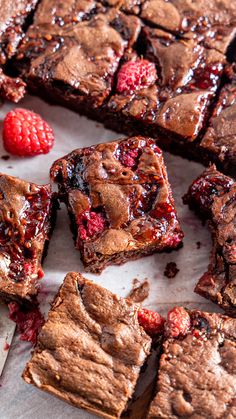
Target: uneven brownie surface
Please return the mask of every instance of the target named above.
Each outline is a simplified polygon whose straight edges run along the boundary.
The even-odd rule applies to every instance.
[[[27,31],[27,35],[18,52],[18,60],[17,65],[23,66],[23,74],[30,83],[36,84],[41,83],[50,93],[51,89],[57,96],[70,101],[82,110],[84,106],[90,109],[100,107],[111,91],[114,80],[114,76],[118,68],[121,59],[128,46],[134,43],[140,30],[140,22],[136,16],[127,16],[115,9],[111,9],[106,12],[93,15],[89,19],[87,15],[89,3],[73,2],[73,7],[70,15],[67,8],[56,5],[52,7],[51,3],[47,1],[41,3],[35,16],[34,23]],[[53,15],[48,14],[48,7],[53,11]],[[83,4],[86,13],[81,12]]]
[[[153,25],[159,26],[168,31],[173,32],[186,38],[195,38],[208,47],[216,49],[223,53],[225,53],[230,42],[233,38],[235,34],[236,10],[235,3],[228,0],[211,0],[207,2],[204,0],[195,1],[181,0],[144,0],[141,9],[141,17]]]
[[[133,137],[124,140],[100,144],[87,148],[76,150],[54,163],[51,170],[52,179],[59,183],[59,192],[61,199],[66,202],[72,221],[72,228],[75,234],[76,244],[81,253],[83,262],[87,269],[94,272],[99,272],[111,263],[122,263],[129,259],[162,250],[175,248],[182,242],[183,234],[180,228],[161,152],[152,139],[141,137]]]
[[[26,300],[31,301],[36,296],[40,278],[42,278],[43,274],[41,262],[45,246],[49,238],[49,234],[51,229],[51,220],[53,203],[50,185],[40,186],[4,174],[0,174],[0,297],[6,301],[15,300]]]
[[[137,318],[137,309],[132,303],[113,294],[109,291],[85,279],[80,274],[68,273],[49,313],[48,319],[41,331],[36,349],[31,360],[26,366],[23,377],[27,382],[35,385],[43,390],[48,391],[68,402],[106,418],[119,418],[132,394],[139,375],[140,369],[149,353],[151,341],[139,324]]]
[[[7,59],[11,58],[16,52],[17,47],[22,38],[23,34],[22,28],[27,18],[30,14],[35,8],[39,0],[16,0],[12,1],[2,0],[0,2],[0,8],[1,12],[0,19],[0,64],[2,65],[6,63]]]
[[[166,335],[163,347],[163,353],[161,357],[157,386],[157,393],[151,405],[147,418],[177,418],[181,417],[190,418],[234,418],[236,414],[236,401],[235,397],[236,375],[235,365],[236,353],[235,332],[236,320],[219,314],[196,311],[188,312],[180,308],[185,317],[188,317],[188,327],[183,334],[177,335],[176,330],[172,328],[170,323],[166,323]],[[173,322],[173,317],[169,316]]]
[[[219,85],[225,59],[222,54],[214,50],[204,48],[193,39],[187,40],[177,38],[173,35],[162,30],[144,27],[141,36],[143,49],[142,54],[148,61],[156,65],[156,78],[147,86],[141,86],[132,91],[127,89],[112,95],[107,105],[107,109],[113,119],[113,114],[125,123],[127,118],[135,125],[140,120],[152,136],[163,130],[176,136],[185,141],[193,141],[197,136],[204,125],[214,93]],[[141,58],[134,52],[125,57],[126,62],[137,62]],[[118,81],[122,67],[117,77]]]
[[[235,267],[235,247],[236,243],[235,228],[235,208],[236,186],[234,180],[217,171],[215,167],[211,166],[191,185],[187,194],[184,198],[184,202],[188,204],[197,212],[201,214],[204,218],[209,220],[209,224],[212,235],[213,245],[208,270],[199,281],[195,289],[196,292],[217,303],[229,314],[235,316],[236,314],[236,295],[235,280],[236,276]]]
[[[202,161],[207,164],[212,161],[220,165],[225,172],[235,172],[233,159],[221,161],[221,155],[215,146],[205,146],[201,141],[214,107],[219,90],[226,82],[224,68],[228,55],[228,45],[232,50],[236,32],[236,12],[234,3],[226,0],[191,2],[187,0],[119,0],[83,1],[71,0],[65,4],[54,0],[42,0],[37,9],[34,19],[18,49],[15,59],[15,67],[26,82],[30,91],[39,95],[50,102],[60,104],[100,121],[108,128],[130,135],[144,135],[156,138],[161,147],[176,154]],[[234,153],[231,141],[228,147],[230,153]]]

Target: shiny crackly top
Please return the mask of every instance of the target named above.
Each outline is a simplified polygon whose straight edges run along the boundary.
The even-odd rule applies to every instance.
[[[183,234],[180,229],[168,180],[161,152],[153,140],[141,137],[134,137],[118,142],[112,142],[91,147],[77,150],[54,163],[51,172],[52,178],[59,183],[60,193],[67,203],[77,225],[77,246],[108,256],[120,252],[139,249],[155,243],[158,248],[175,247],[181,242]]]
[[[0,293],[7,298],[12,296],[16,296],[20,298],[29,298],[36,293],[36,280],[44,275],[40,264],[44,246],[49,230],[49,219],[51,204],[51,190],[49,185],[41,186],[2,174],[0,174],[0,278]]]
[[[54,394],[78,407],[84,408],[94,413],[108,418],[118,418],[125,408],[129,399],[132,395],[139,375],[140,369],[150,351],[151,340],[138,323],[137,309],[130,301],[120,298],[100,286],[85,279],[81,275],[72,272],[67,275],[49,313],[48,319],[42,329],[38,339],[38,345],[31,360],[27,365],[23,376],[26,381]]]
[[[235,397],[236,375],[235,363],[236,357],[235,332],[236,320],[219,314],[196,311],[186,312],[189,317],[189,329],[187,333],[177,338],[168,338],[164,343],[164,352],[160,361],[160,368],[158,376],[158,392],[152,403],[148,417],[150,419],[165,417],[171,418],[186,417],[190,418],[201,417],[212,419],[223,417],[231,418],[235,417],[236,412]]]

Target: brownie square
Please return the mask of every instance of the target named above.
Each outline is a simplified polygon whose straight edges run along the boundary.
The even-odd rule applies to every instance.
[[[66,203],[71,217],[71,223],[75,238],[76,246],[80,251],[82,260],[86,269],[92,272],[101,272],[106,266],[114,263],[119,264],[123,263],[129,259],[133,259],[159,251],[172,249],[179,246],[183,238],[183,234],[180,228],[161,150],[157,147],[152,139],[139,136],[76,150],[55,162],[51,170],[51,176],[54,181],[58,182],[60,198]]]
[[[55,215],[53,210],[55,203],[50,185],[41,186],[18,179],[4,174],[0,174],[0,279],[0,298],[7,301],[16,300],[27,302],[34,302],[37,293],[40,281],[43,275],[43,271],[41,265],[42,258],[45,252],[51,230],[52,219]]]
[[[208,169],[197,179],[191,185],[187,194],[184,198],[184,202],[192,208],[205,219],[209,220],[209,224],[212,235],[212,240],[213,244],[208,269],[200,279],[195,289],[197,293],[211,300],[219,305],[230,315],[236,316],[236,290],[235,285],[236,275],[235,264],[236,258],[235,254],[236,242],[235,226],[236,218],[236,208],[235,204],[236,194],[236,185],[232,178],[223,175],[213,166]]]
[[[205,48],[192,39],[186,40],[182,39],[162,30],[145,27],[142,30],[142,56],[150,63],[154,63],[156,67],[156,79],[146,87],[139,86],[132,90],[126,89],[120,92],[118,84],[114,88],[115,92],[110,98],[107,108],[111,128],[123,127],[129,124],[131,132],[136,127],[137,132],[146,130],[147,134],[156,137],[159,132],[159,143],[165,147],[168,140],[161,138],[162,131],[175,139],[177,143],[181,140],[188,142],[194,141],[204,126],[209,113],[209,107],[215,95],[215,92],[219,85],[225,61],[225,57],[217,51]],[[135,53],[125,56],[126,63],[132,62],[136,63],[140,62],[140,56]],[[122,66],[117,76],[118,81],[123,70]],[[115,126],[115,120],[119,121]]]
[[[235,389],[236,383],[236,372],[235,367],[236,351],[235,340],[236,320],[219,314],[202,312],[197,310],[187,311],[180,307],[173,310],[169,313],[166,328],[166,335],[163,347],[163,353],[161,357],[157,386],[157,394],[152,402],[147,419],[162,418],[172,419],[181,417],[190,418],[234,418],[236,414]],[[178,327],[185,322],[185,329],[183,333],[178,333]]]
[[[89,3],[76,2],[70,14],[67,7],[62,8],[60,2],[53,2],[54,8],[48,1],[43,0],[40,5],[35,15],[33,24],[29,29],[18,51],[16,66],[21,69],[22,76],[26,79],[29,88],[50,100],[58,101],[80,112],[93,115],[94,109],[100,107],[109,95],[113,86],[115,74],[119,66],[120,61],[126,50],[135,42],[140,30],[141,22],[136,16],[127,16],[118,10],[114,9],[98,13],[84,14],[80,12],[83,5],[87,12]]]
[[[24,380],[43,390],[47,391],[76,406],[87,410],[104,418],[119,418],[127,406],[128,401],[132,396],[140,373],[140,369],[149,353],[151,344],[151,339],[139,324],[137,316],[137,307],[128,300],[123,299],[76,273],[68,273],[57,295],[49,313],[48,318],[39,335],[37,346],[23,373]]]
[[[236,19],[236,10],[235,3],[229,0],[212,0],[208,1],[202,0],[195,1],[181,0],[145,0],[143,3],[140,16],[150,24],[164,29],[168,31],[189,39],[196,38],[198,42],[202,42],[206,47],[215,49],[223,53],[226,53],[228,46],[233,39],[236,33],[236,29],[235,25]]]
[[[218,160],[220,167],[226,172],[234,176],[236,175],[236,97],[236,74],[232,73],[232,80],[225,84],[221,91],[212,115],[207,129],[202,139],[200,144],[205,154],[208,154],[213,162]]]

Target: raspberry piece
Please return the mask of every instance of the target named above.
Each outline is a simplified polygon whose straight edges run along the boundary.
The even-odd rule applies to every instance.
[[[79,237],[82,241],[94,236],[95,234],[100,233],[104,230],[106,222],[105,218],[104,217],[101,213],[97,213],[92,211],[85,211],[78,217],[77,221],[78,227],[78,233]]]
[[[131,151],[127,151],[127,153],[123,153],[120,157],[120,160],[123,165],[130,168],[134,167],[136,163],[136,160],[138,156],[138,150],[129,150]]]
[[[34,156],[40,154],[45,154],[49,152],[53,146],[54,142],[54,134],[52,128],[41,117],[41,116],[31,111],[24,109],[16,109],[9,112],[4,119],[3,128],[3,141],[5,149],[12,154],[20,156]]]
[[[169,311],[167,318],[167,321],[165,327],[165,332],[167,336],[176,338],[180,335],[183,336],[187,334],[191,326],[191,322],[190,317],[187,311],[182,307],[174,307],[173,309]]]
[[[158,314],[159,313],[147,309],[141,308],[138,312],[138,318],[139,324],[143,327],[147,334],[151,335],[151,336],[159,334],[163,331],[165,320],[165,319]]]
[[[147,60],[143,59],[139,59],[136,61],[130,61],[124,64],[121,68],[118,74],[117,79],[117,86],[116,88],[118,92],[131,92],[136,90],[145,88],[155,83],[157,79],[157,75],[155,65]]]
[[[44,319],[38,307],[28,308],[30,309],[22,308],[17,302],[12,302],[8,304],[9,312],[9,318],[17,324],[17,328],[20,334],[20,339],[23,341],[27,341],[33,343],[31,344],[36,344],[37,336],[40,329],[44,323]]]

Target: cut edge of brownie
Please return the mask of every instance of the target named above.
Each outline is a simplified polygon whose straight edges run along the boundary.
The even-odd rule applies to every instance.
[[[38,249],[38,253],[36,257],[38,265],[38,269],[41,270],[43,261],[46,256],[50,240],[55,226],[58,206],[59,206],[58,201],[56,194],[52,190],[50,184],[44,185],[39,185],[31,182],[27,182],[23,180],[13,176],[7,175],[0,173],[0,177],[5,177],[13,182],[21,182],[26,185],[27,184],[34,186],[38,188],[46,188],[50,195],[50,199],[49,210],[47,214],[47,218],[44,222],[44,237],[43,242],[42,249]],[[14,285],[8,288],[6,283],[6,289],[2,288],[0,292],[0,299],[7,303],[14,301],[27,306],[32,305],[38,305],[37,296],[40,285],[41,277],[41,273],[38,278],[30,280],[29,284],[31,289],[27,293],[27,285],[24,293],[23,291],[25,284],[24,280],[18,282],[18,286],[22,285],[22,291],[18,290],[14,291]],[[4,196],[4,191],[0,190],[0,195]],[[14,282],[14,279],[9,279],[9,280]],[[23,263],[22,260],[19,264]],[[3,247],[4,250],[4,244]]]
[[[27,364],[21,377],[29,384],[32,384],[44,391],[48,392],[75,406],[86,410],[99,416],[109,419],[120,418],[121,414],[126,410],[134,394],[137,383],[139,379],[141,367],[146,361],[150,354],[151,342],[151,338],[147,335],[142,326],[138,322],[137,314],[138,306],[126,299],[119,297],[97,284],[84,278],[80,273],[70,272],[66,276],[55,297],[50,310],[46,321],[39,334],[36,348],[31,359]],[[57,318],[56,312],[62,308],[66,317],[69,315],[71,320],[79,323],[80,331],[90,334],[90,329],[94,329],[92,340],[96,343],[96,334],[105,335],[99,338],[98,344],[105,352],[106,356],[110,356],[109,352],[114,350],[114,356],[117,356],[122,361],[122,356],[127,358],[123,365],[128,364],[133,371],[124,376],[124,380],[131,380],[129,374],[133,377],[132,384],[128,384],[126,391],[121,396],[121,405],[112,408],[112,400],[111,403],[111,411],[97,400],[94,395],[94,401],[91,395],[93,393],[94,381],[92,382],[92,386],[88,391],[87,395],[92,400],[86,399],[86,395],[85,390],[81,390],[81,396],[76,397],[76,393],[79,389],[74,386],[74,391],[66,391],[66,384],[60,386],[64,377],[59,375],[61,368],[54,368],[51,363],[52,371],[46,366],[47,358],[43,361],[44,351],[49,354],[48,363],[53,355],[53,351],[57,351],[57,343],[58,335],[53,337],[52,343],[50,337],[50,329],[47,336],[48,324],[54,320],[60,322],[64,323],[63,314]],[[131,330],[137,330],[139,336],[135,343],[137,352],[132,362],[132,349],[128,347],[131,343],[133,348],[134,341],[119,339],[120,332],[122,336],[122,330],[119,332],[119,326],[113,325],[114,319],[110,317],[106,319],[106,311],[109,312],[113,306],[116,314],[113,316],[118,316],[117,323],[121,322],[121,326],[127,328],[131,327]],[[66,305],[70,300],[66,301],[66,294],[70,288],[70,291],[72,299],[81,297],[83,308],[76,307],[75,300],[72,308],[72,313],[67,310]],[[89,346],[86,351],[88,355],[88,358],[79,357],[79,360],[83,361],[92,356],[91,363],[96,362],[100,363],[99,359],[96,361],[95,353],[89,351]],[[97,301],[94,300],[97,294],[98,300],[106,295],[107,300],[106,307],[100,309]],[[38,371],[34,373],[34,364],[37,368],[37,358],[42,364]],[[97,384],[96,389],[101,387],[105,384],[102,378]],[[122,305],[121,312],[123,312],[122,318],[119,319],[119,307],[120,301]],[[87,295],[88,301],[88,307],[89,313],[83,300]],[[47,338],[50,339],[49,349],[46,348]],[[47,374],[52,382],[47,385]],[[87,286],[93,288],[93,291],[86,291]],[[95,325],[98,320],[99,312],[100,314],[100,324]],[[68,381],[68,386],[77,385]],[[92,368],[91,372],[96,374],[96,369]],[[109,341],[105,336],[107,332],[109,335]],[[112,390],[110,390],[108,395],[112,397]],[[80,324],[80,315],[84,318]],[[106,361],[103,365],[101,361],[101,368],[106,365]],[[83,323],[86,317],[88,324]],[[113,333],[117,333],[117,337],[113,337]],[[127,311],[134,310],[133,314]],[[83,343],[80,351],[83,351]],[[42,383],[40,379],[40,373],[42,377]],[[132,367],[133,362],[137,364]],[[89,384],[86,379],[86,386]],[[109,323],[111,329],[109,333]],[[103,403],[107,401],[103,398]],[[85,291],[86,296],[82,295]],[[73,320],[73,311],[75,316]],[[114,326],[114,332],[111,331]],[[111,364],[106,366],[110,368]],[[125,348],[127,343],[126,353]]]
[[[160,365],[156,385],[156,394],[151,403],[147,419],[164,418],[190,417],[195,414],[214,419],[219,412],[222,417],[229,412],[234,418],[235,408],[235,389],[236,377],[234,363],[234,359],[236,355],[235,342],[236,337],[235,330],[236,320],[220,313],[209,313],[198,310],[189,310],[182,307],[176,307],[168,313],[168,317],[165,327],[163,350],[160,361]],[[225,389],[225,381],[228,385]]]
[[[186,204],[205,220],[207,219],[212,237],[212,247],[208,269],[199,280],[195,287],[195,292],[219,305],[227,313],[232,316],[236,316],[235,289],[234,283],[235,279],[235,244],[234,221],[235,214],[234,203],[236,192],[236,186],[233,179],[219,172],[213,164],[207,169],[193,182],[183,200],[185,205]]]
[[[160,185],[163,189],[161,196],[166,194],[166,200],[163,205],[170,206],[165,209],[160,206],[159,213],[166,212],[166,221],[168,225],[166,233],[163,232],[163,237],[170,235],[172,240],[163,240],[160,238],[149,239],[149,243],[138,246],[134,249],[126,250],[121,249],[107,254],[95,250],[95,258],[89,257],[91,250],[85,246],[78,247],[78,227],[73,208],[77,204],[71,206],[69,197],[72,196],[73,187],[68,185],[68,172],[74,173],[73,178],[77,176],[77,182],[81,184],[81,190],[79,186],[77,190],[83,193],[84,181],[83,174],[76,173],[76,164],[71,162],[76,161],[76,157],[85,158],[88,152],[98,152],[102,147],[106,148],[106,144],[97,144],[97,145],[82,149],[75,150],[67,155],[55,161],[51,169],[51,179],[58,183],[60,199],[66,203],[71,223],[71,228],[76,246],[80,251],[82,260],[86,270],[96,273],[100,273],[106,266],[113,264],[121,264],[129,260],[134,260],[142,256],[147,256],[156,252],[167,251],[178,248],[182,245],[183,232],[180,227],[173,197],[167,174],[163,157],[159,148],[158,161],[159,166],[155,173],[160,177],[161,181]],[[107,148],[118,147],[127,144],[129,149],[129,144],[137,142],[137,148],[143,140],[147,148],[155,144],[154,140],[146,137],[138,136],[118,140],[108,143]],[[161,215],[155,214],[155,211],[158,213],[158,205],[156,202],[157,207],[148,212],[148,219],[151,223],[149,212],[154,214],[152,215],[154,222],[160,216],[161,221]],[[77,206],[83,206],[82,199],[78,198]],[[157,199],[157,196],[152,204],[152,208]],[[140,179],[141,184],[145,181]],[[155,232],[155,225],[152,230]],[[110,234],[114,231],[111,228]],[[114,148],[113,153],[117,153]],[[128,169],[124,167],[124,172]],[[115,240],[115,236],[110,239]],[[83,167],[82,161],[80,166]],[[136,180],[135,183],[140,184]],[[157,186],[159,181],[156,181]],[[146,213],[143,216],[145,219]],[[171,207],[171,213],[169,213]]]

